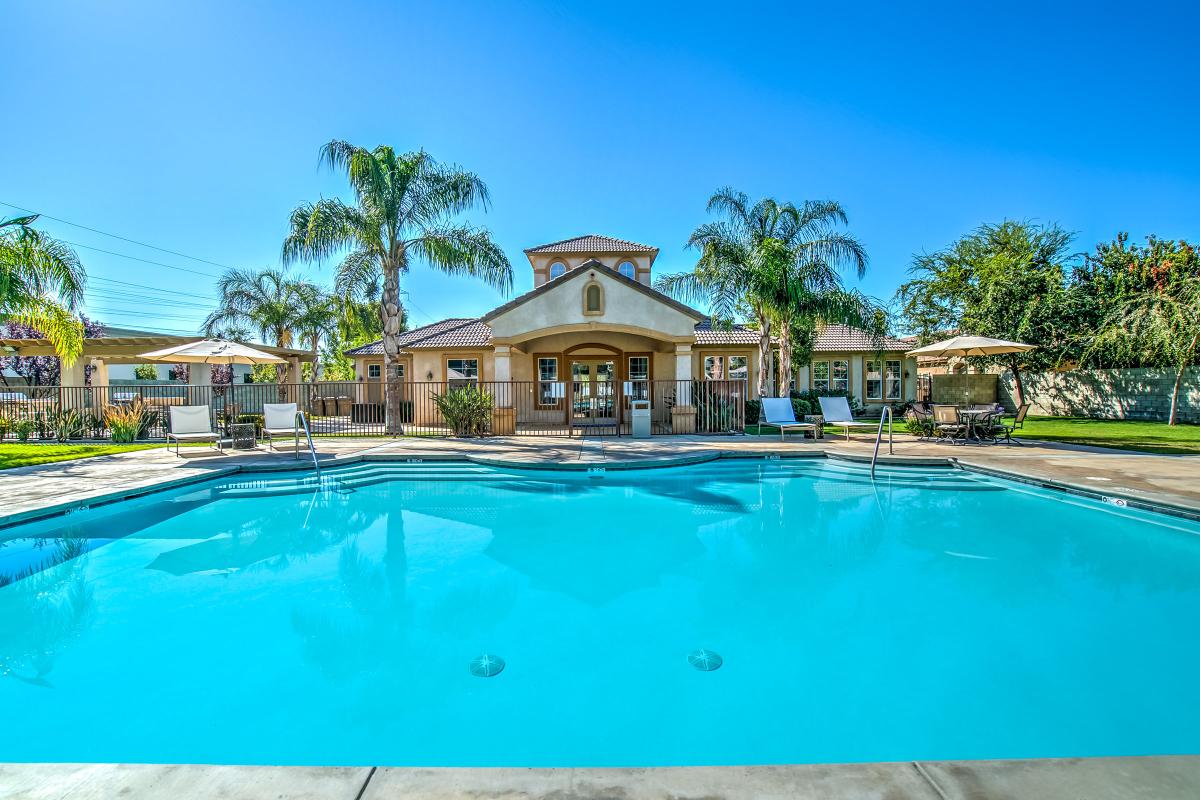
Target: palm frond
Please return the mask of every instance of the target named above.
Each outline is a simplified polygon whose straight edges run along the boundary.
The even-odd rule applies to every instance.
[[[512,266],[501,248],[495,243],[487,229],[458,225],[427,230],[418,238],[409,242],[408,246],[421,258],[444,273],[452,275],[467,275],[479,278],[489,285],[505,293],[512,290]]]

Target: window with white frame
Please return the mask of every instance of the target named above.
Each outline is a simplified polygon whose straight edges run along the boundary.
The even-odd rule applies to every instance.
[[[374,363],[367,365],[367,377],[370,379],[380,379],[382,372],[382,365]]]
[[[830,390],[834,392],[849,392],[849,365],[848,361],[840,360],[836,360],[831,363],[831,369]]]
[[[631,356],[628,360],[628,394],[631,400],[649,400],[649,356]]]
[[[620,263],[618,270],[620,274],[631,279],[636,279],[636,267],[634,263],[629,261],[625,261]]]
[[[704,377],[709,380],[738,380],[747,381],[749,377],[749,357],[745,355],[712,355],[704,357]]]
[[[467,359],[447,359],[447,381],[451,389],[476,384],[479,378],[478,359],[471,358]]]
[[[883,380],[882,363],[878,360],[866,360],[865,363],[865,400],[883,400]]]
[[[899,401],[902,397],[902,362],[899,360],[886,360],[884,366],[884,377],[885,399],[891,401]]]
[[[830,390],[830,366],[828,361],[815,361],[811,363],[812,373],[812,389],[819,392],[825,392]]]
[[[566,267],[564,263],[560,262],[555,262],[550,266],[549,273],[549,278],[552,280],[561,277],[566,271]]]
[[[744,355],[731,355],[727,357],[727,364],[726,375],[729,380],[735,380],[748,381],[749,375],[749,357]]]
[[[559,362],[557,357],[539,357],[537,361],[538,379],[538,404],[544,406],[557,406],[562,398],[564,391],[563,385],[559,380]]]

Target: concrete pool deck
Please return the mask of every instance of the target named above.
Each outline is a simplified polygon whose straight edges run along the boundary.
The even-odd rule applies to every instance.
[[[532,468],[624,468],[660,466],[725,457],[827,457],[869,461],[874,438],[860,434],[850,441],[828,437],[817,442],[796,437],[782,443],[777,436],[659,437],[646,440],[607,438],[500,437],[470,440],[422,438],[321,439],[317,447],[322,465],[332,466],[360,460],[463,459],[500,466]],[[1160,455],[1033,442],[1020,446],[965,446],[922,442],[901,434],[895,441],[895,456],[880,455],[881,463],[941,465],[952,464],[1040,484],[1114,498],[1200,519],[1200,456]],[[182,458],[161,448],[11,469],[0,472],[5,501],[0,513],[0,526],[101,501],[243,471],[311,468],[311,460],[260,450],[221,455],[208,448],[189,448]]]
[[[484,797],[529,800],[646,800],[799,798],[805,800],[1024,800],[1035,798],[1067,798],[1083,800],[1191,800],[1200,795],[1200,756],[1167,757],[918,762],[786,766],[577,769],[515,769],[335,768],[178,765],[144,765],[0,764],[0,797],[4,800],[105,800],[119,796],[136,800],[374,800],[477,800]]]
[[[669,798],[852,798],[962,800],[1057,797],[1115,800],[1200,798],[1200,756],[1161,757],[647,769],[473,769],[238,767],[196,765],[0,764],[0,800],[85,800],[114,797],[169,799],[389,800],[393,798],[544,798],[558,800]],[[826,457],[869,460],[874,438],[809,440],[747,437],[666,437],[648,440],[510,437],[478,440],[418,439],[324,439],[317,445],[324,466],[365,459],[462,459],[508,466],[621,469],[730,457]],[[980,447],[939,445],[899,436],[890,463],[959,465],[1070,489],[1162,506],[1200,518],[1200,456],[1166,456],[1046,444]],[[96,502],[243,471],[311,468],[310,461],[262,451],[224,455],[196,447],[181,458],[164,450],[148,450],[0,471],[4,499],[0,524],[9,524]]]

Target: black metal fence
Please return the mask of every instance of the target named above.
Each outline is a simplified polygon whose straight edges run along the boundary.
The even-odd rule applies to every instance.
[[[496,435],[539,436],[631,435],[635,409],[648,414],[651,434],[724,434],[744,431],[747,384],[742,380],[635,381],[506,381],[400,382],[398,414],[401,431],[389,430],[386,418],[386,387],[380,382],[320,382],[313,384],[151,385],[0,387],[0,439],[27,441],[108,439],[135,419],[139,439],[162,439],[168,433],[171,406],[209,406],[213,428],[228,434],[232,424],[263,423],[263,406],[274,403],[293,403],[307,415],[313,436],[450,436],[468,432]]]

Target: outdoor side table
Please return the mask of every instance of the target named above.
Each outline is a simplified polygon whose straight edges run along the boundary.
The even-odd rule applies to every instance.
[[[257,423],[236,423],[229,426],[232,449],[238,450],[251,449],[256,448],[257,444],[256,436],[257,432]]]
[[[811,423],[815,426],[811,432],[811,436],[815,440],[823,439],[823,425],[824,419],[823,415],[803,415],[803,422],[807,423]]]

